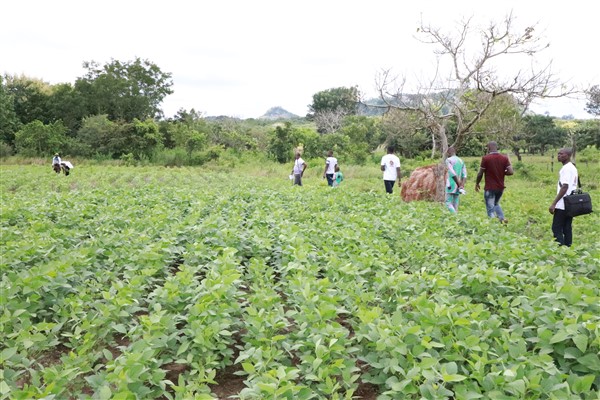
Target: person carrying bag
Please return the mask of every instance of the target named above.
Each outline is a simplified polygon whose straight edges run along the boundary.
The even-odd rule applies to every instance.
[[[563,198],[565,207],[566,214],[570,217],[574,217],[589,214],[593,212],[592,203],[590,194],[582,191],[579,176],[578,178],[578,186],[576,190],[574,190],[568,195]]]

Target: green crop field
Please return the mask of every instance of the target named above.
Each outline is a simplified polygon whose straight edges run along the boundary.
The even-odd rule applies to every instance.
[[[574,246],[566,249],[553,243],[548,207],[555,195],[558,165],[540,158],[517,163],[501,203],[510,222],[505,226],[487,218],[481,193],[473,191],[478,159],[467,159],[469,179],[458,216],[450,214],[441,204],[426,202],[403,203],[398,194],[386,196],[377,165],[344,167],[345,182],[334,190],[321,179],[322,165],[311,164],[303,187],[292,187],[287,177],[291,167],[278,165],[193,168],[126,167],[77,164],[70,177],[54,174],[48,165],[1,165],[1,336],[0,399],[215,399],[219,398],[270,399],[599,399],[600,391],[600,212],[574,220]],[[597,162],[578,165],[582,179],[600,210],[600,169]]]

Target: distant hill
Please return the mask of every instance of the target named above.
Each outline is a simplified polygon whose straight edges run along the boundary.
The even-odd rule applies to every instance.
[[[296,119],[301,117],[287,111],[281,107],[277,106],[279,107],[273,107],[268,110],[265,114],[258,118],[261,119],[273,120],[284,119]]]

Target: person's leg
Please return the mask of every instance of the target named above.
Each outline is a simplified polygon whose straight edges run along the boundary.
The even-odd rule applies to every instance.
[[[505,217],[502,209],[500,205],[500,200],[503,194],[502,190],[498,191],[494,191],[494,211],[496,215],[500,221],[504,221]]]
[[[392,181],[384,180],[384,182],[386,193],[391,194],[393,193],[393,189],[395,181]]]
[[[494,217],[495,215],[495,196],[493,192],[493,191],[486,190],[485,192],[484,190],[484,198],[486,209],[486,210],[488,217]]]
[[[569,247],[572,245],[572,225],[573,217],[571,217],[567,216],[565,211],[565,221],[563,227],[564,240],[564,244]]]
[[[565,245],[564,230],[564,225],[566,216],[563,210],[555,209],[553,216],[552,226],[552,230],[555,240],[561,245]]]
[[[333,184],[333,174],[326,174],[327,181],[329,186],[332,186]]]
[[[302,175],[298,174],[294,174],[294,185],[297,185],[302,186]]]
[[[454,195],[453,193],[453,204],[456,211],[457,212],[458,212],[459,204],[460,195],[459,193],[455,193]]]
[[[454,213],[458,212],[457,211],[455,196],[451,193],[446,193],[446,202],[445,200],[446,206],[450,212]]]

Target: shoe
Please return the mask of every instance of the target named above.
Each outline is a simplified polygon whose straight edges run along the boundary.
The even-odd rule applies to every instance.
[[[500,220],[500,223],[503,224],[508,224],[508,219],[504,219]]]

